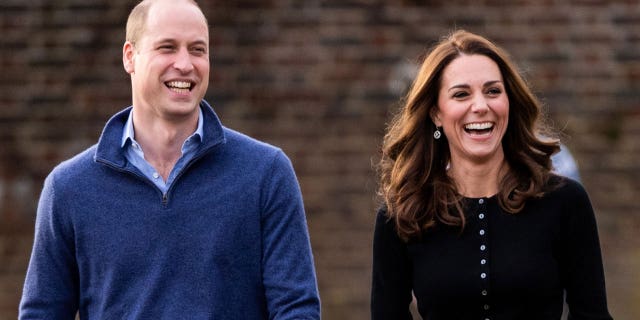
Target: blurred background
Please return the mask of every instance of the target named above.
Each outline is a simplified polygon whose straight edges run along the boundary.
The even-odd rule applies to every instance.
[[[210,87],[207,96],[225,125],[284,148],[294,163],[304,195],[325,319],[368,319],[372,230],[377,204],[375,171],[371,165],[377,161],[385,127],[417,69],[417,63],[429,47],[454,29],[464,29],[485,35],[507,49],[544,104],[555,127],[564,134],[564,141],[577,161],[583,183],[590,194],[597,215],[604,258],[610,309],[616,320],[640,319],[640,142],[640,2],[636,0],[512,0],[408,0],[402,1],[280,0],[204,1],[199,2],[211,25],[212,65]],[[0,11],[0,319],[15,319],[31,247],[36,205],[45,175],[59,162],[95,143],[107,118],[130,104],[130,83],[121,61],[125,21],[135,0],[1,0]]]

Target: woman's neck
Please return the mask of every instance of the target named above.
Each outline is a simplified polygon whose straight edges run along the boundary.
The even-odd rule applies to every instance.
[[[490,197],[498,193],[500,182],[508,170],[508,166],[503,157],[484,163],[480,163],[469,161],[451,161],[450,167],[448,173],[455,183],[459,193],[463,196],[471,198]]]

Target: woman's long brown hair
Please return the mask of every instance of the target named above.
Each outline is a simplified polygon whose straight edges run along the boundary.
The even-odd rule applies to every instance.
[[[555,140],[543,141],[539,137],[543,128],[541,121],[541,106],[504,51],[485,38],[465,31],[456,31],[437,45],[426,57],[406,97],[402,108],[389,125],[382,145],[382,157],[378,167],[380,178],[380,193],[386,204],[388,217],[395,220],[398,235],[405,241],[420,238],[423,232],[437,224],[465,227],[465,219],[461,202],[462,196],[457,192],[454,181],[447,175],[447,166],[451,157],[446,137],[434,141],[433,134],[436,129],[431,117],[437,109],[438,94],[443,71],[449,63],[463,54],[470,55],[477,54],[487,56],[497,64],[502,74],[510,106],[508,127],[502,140],[502,145],[509,170],[500,182],[497,198],[502,209],[510,213],[517,213],[523,208],[527,199],[541,196],[546,190],[551,174],[550,156],[559,150],[559,142]]]

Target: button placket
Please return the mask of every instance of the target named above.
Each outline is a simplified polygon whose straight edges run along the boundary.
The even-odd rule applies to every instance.
[[[484,313],[485,319],[489,319],[489,312],[491,308],[489,301],[489,296],[490,292],[489,287],[490,272],[489,267],[489,253],[488,228],[487,205],[485,199],[478,199],[478,214],[479,226],[478,235],[480,240],[478,248],[480,253],[480,271],[479,275],[481,282],[481,289],[479,293],[481,302],[482,300],[481,307]]]

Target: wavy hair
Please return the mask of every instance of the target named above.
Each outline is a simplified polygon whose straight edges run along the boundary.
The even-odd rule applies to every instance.
[[[518,72],[506,52],[484,37],[461,30],[453,33],[436,45],[426,57],[407,95],[403,100],[403,106],[390,123],[383,141],[381,159],[378,165],[380,183],[379,192],[386,204],[388,217],[394,220],[398,235],[405,241],[419,239],[424,232],[438,224],[464,227],[465,221],[461,195],[457,192],[455,182],[446,174],[450,158],[450,152],[446,137],[437,141],[432,138],[436,127],[431,117],[437,109],[438,94],[441,84],[442,73],[446,66],[462,55],[485,55],[498,65],[503,78],[510,108],[508,126],[502,141],[502,146],[509,169],[500,182],[497,198],[502,209],[510,213],[517,213],[523,208],[527,199],[541,196],[548,190],[551,173],[551,155],[559,151],[559,141],[551,139],[545,141],[540,138],[544,128],[541,119],[541,105]]]

